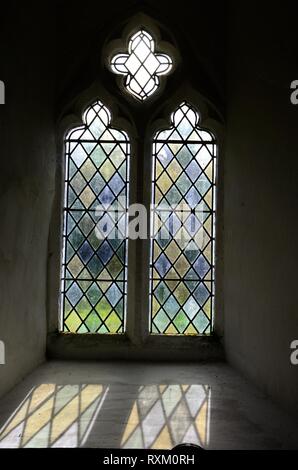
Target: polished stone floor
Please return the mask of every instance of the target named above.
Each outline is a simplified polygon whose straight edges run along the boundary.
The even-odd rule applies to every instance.
[[[191,442],[210,449],[298,449],[298,423],[275,406],[261,393],[226,364],[179,364],[127,362],[62,362],[52,361],[39,367],[0,401],[0,448],[38,447],[107,447],[138,448],[170,448],[182,442]]]

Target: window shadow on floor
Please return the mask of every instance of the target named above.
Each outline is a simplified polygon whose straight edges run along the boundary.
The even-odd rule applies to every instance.
[[[53,447],[106,447],[168,449],[184,442],[190,442],[204,447],[208,447],[211,393],[210,386],[198,384],[154,384],[150,385],[122,384],[60,384],[45,383],[34,386],[17,408],[13,410],[5,423],[1,423],[0,432],[0,448]]]

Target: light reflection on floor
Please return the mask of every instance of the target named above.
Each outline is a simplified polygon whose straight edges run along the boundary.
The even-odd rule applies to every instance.
[[[121,437],[117,446],[127,448],[171,448],[182,442],[190,442],[204,447],[208,446],[208,437],[211,391],[209,386],[195,384],[191,385],[152,385],[136,386],[128,413],[124,411],[125,416],[120,415],[125,406],[116,410],[117,417],[116,421],[107,423],[107,418],[100,419],[105,410],[105,402],[112,399],[112,387],[97,384],[71,385],[41,384],[32,390],[0,430],[0,448],[14,447],[79,447],[88,446],[88,442],[92,441],[92,429],[96,427],[96,439],[107,444],[104,435],[108,426],[116,426],[120,428],[116,431]],[[126,395],[124,385],[123,398],[125,402],[125,396],[131,396],[131,391]],[[109,411],[105,411],[105,416],[109,416]]]
[[[98,413],[108,389],[100,385],[69,385],[59,386],[52,384],[42,384],[34,389],[0,431],[0,447],[81,447],[92,429],[92,424]]]
[[[138,396],[134,404],[122,439],[121,446],[129,448],[149,448],[164,449],[171,448],[179,443],[186,442],[197,444],[203,447],[207,446],[208,436],[208,431],[210,390],[208,387],[200,385],[153,385],[140,387]]]

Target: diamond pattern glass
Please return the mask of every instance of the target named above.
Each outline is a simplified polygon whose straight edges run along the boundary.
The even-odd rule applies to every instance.
[[[159,86],[160,81],[159,76],[168,73],[172,67],[172,59],[166,54],[155,53],[155,43],[153,38],[149,33],[144,30],[140,30],[130,38],[128,49],[128,54],[121,53],[114,56],[111,61],[111,68],[114,73],[118,74],[125,75],[125,86],[129,92],[142,101],[154,93]]]
[[[211,333],[213,317],[214,279],[215,203],[216,140],[210,132],[199,127],[199,113],[184,101],[172,115],[172,128],[157,133],[153,143],[153,167],[152,190],[151,230],[150,296],[151,300],[151,333],[175,335],[179,334],[190,335],[207,334]]]
[[[128,181],[130,146],[126,133],[110,127],[111,117],[109,111],[99,100],[88,108],[83,117],[84,125],[70,132],[65,141],[64,221],[63,230],[63,250],[61,288],[62,330],[67,332],[86,333],[123,333],[125,328],[127,281],[127,237]]]

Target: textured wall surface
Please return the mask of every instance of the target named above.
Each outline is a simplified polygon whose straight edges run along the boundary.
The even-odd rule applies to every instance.
[[[298,77],[297,46],[295,23],[296,14],[288,8],[283,10],[271,5],[270,12],[261,10],[258,5],[258,16],[253,2],[249,9],[244,9],[235,3],[229,26],[229,57],[227,67],[228,94],[227,99],[227,140],[225,162],[225,208],[224,215],[225,231],[224,248],[225,344],[228,359],[278,401],[289,408],[298,410],[298,367],[290,364],[290,342],[298,337],[298,292],[297,288],[298,230],[297,214],[298,200],[298,162],[297,145],[298,107],[290,104],[290,83]]]
[[[0,394],[5,392],[39,363],[44,360],[46,335],[46,280],[47,246],[50,211],[54,188],[53,184],[55,153],[52,118],[53,96],[50,57],[48,50],[50,32],[48,23],[49,17],[43,23],[34,21],[34,13],[26,4],[15,9],[12,5],[3,12],[0,44],[1,70],[1,78],[6,84],[6,104],[0,107],[0,147],[1,151],[0,168],[0,285],[1,293],[0,316],[0,338],[6,345],[6,365],[0,365]]]

